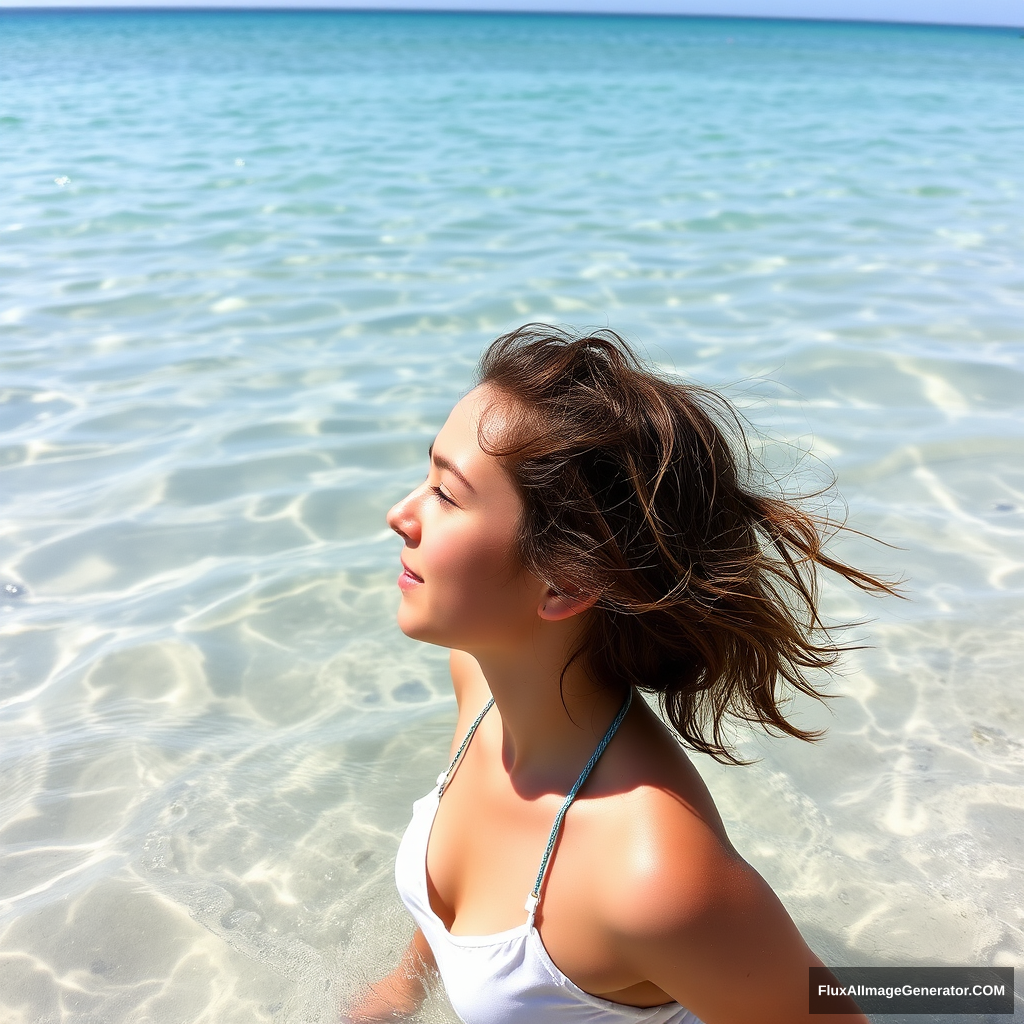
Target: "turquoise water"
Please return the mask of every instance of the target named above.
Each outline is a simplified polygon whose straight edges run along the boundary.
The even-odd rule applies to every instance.
[[[800,722],[832,726],[820,747],[740,738],[759,765],[728,770],[698,758],[739,849],[773,884],[814,946],[835,963],[1024,963],[1024,705],[1018,684],[1024,655],[1024,45],[1017,32],[712,20],[391,14],[6,14],[0,15],[0,510],[0,1021],[7,1022],[328,1022],[347,995],[388,966],[410,929],[390,885],[391,862],[413,798],[433,785],[455,717],[441,653],[407,641],[394,627],[398,542],[383,526],[384,511],[424,473],[425,450],[489,338],[528,319],[613,326],[664,366],[725,388],[761,431],[763,459],[792,487],[812,486],[836,472],[852,525],[895,546],[847,539],[837,549],[871,569],[907,576],[910,602],[877,601],[830,587],[829,611],[871,620],[855,634],[871,646],[849,657],[830,716],[799,705]],[[452,1020],[438,992],[418,1019]]]

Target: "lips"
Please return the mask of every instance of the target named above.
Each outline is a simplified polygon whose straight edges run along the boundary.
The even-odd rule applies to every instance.
[[[409,568],[402,560],[403,571],[398,578],[398,586],[404,590],[414,587],[423,583],[423,579]]]

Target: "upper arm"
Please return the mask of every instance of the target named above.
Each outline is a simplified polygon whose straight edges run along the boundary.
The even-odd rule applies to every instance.
[[[436,963],[433,952],[420,928],[416,927],[409,949],[412,954],[417,958],[422,967],[428,970],[436,970]]]
[[[751,866],[711,836],[691,827],[688,845],[662,850],[628,881],[624,891],[632,894],[632,906],[621,911],[616,934],[621,956],[641,975],[688,1008],[706,1024],[790,1024],[800,1021],[810,1024],[867,1024],[864,1016],[846,1014],[840,1016],[808,1015],[809,967],[820,964],[776,895]]]

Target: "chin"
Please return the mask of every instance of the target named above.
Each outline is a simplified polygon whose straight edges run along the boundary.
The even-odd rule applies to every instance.
[[[466,629],[452,628],[451,624],[446,625],[433,622],[403,606],[398,610],[397,623],[404,635],[414,640],[447,649],[467,650],[476,647]]]
[[[438,636],[438,630],[423,620],[422,616],[416,614],[410,609],[406,608],[404,602],[397,613],[397,623],[402,633],[411,639],[444,647],[449,646],[444,639]]]

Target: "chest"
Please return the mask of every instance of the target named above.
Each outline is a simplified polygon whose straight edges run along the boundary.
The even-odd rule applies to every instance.
[[[432,825],[426,853],[427,888],[432,909],[453,935],[490,935],[518,927],[526,921],[525,899],[534,886],[555,819],[565,796],[555,793],[528,797],[516,792],[505,774],[486,770],[482,748],[474,758],[467,757],[443,794]],[[607,883],[603,876],[608,861],[600,855],[609,838],[602,835],[600,810],[582,797],[569,808],[551,856],[536,922],[549,955],[562,971],[578,983],[598,991],[608,988],[617,958],[601,933],[599,907],[595,897]]]

